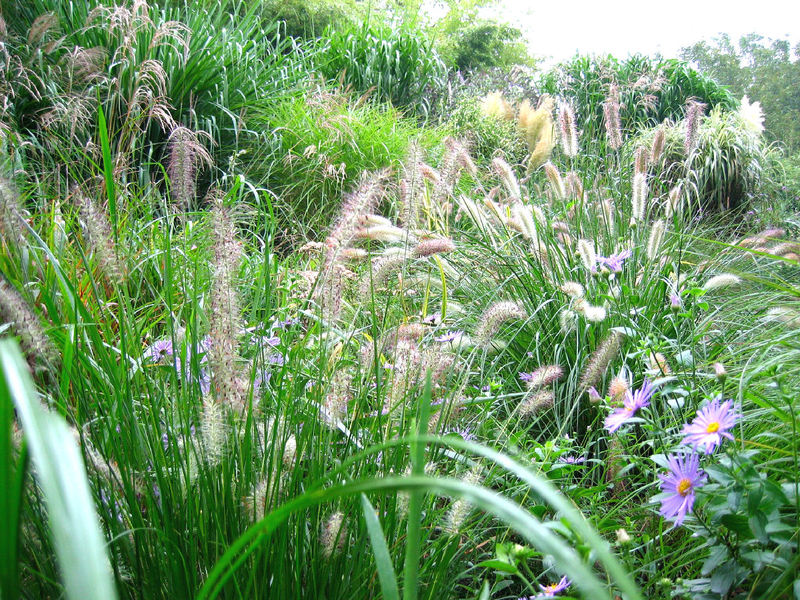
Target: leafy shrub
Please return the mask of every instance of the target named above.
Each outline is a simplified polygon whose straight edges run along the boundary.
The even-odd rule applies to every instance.
[[[430,96],[445,84],[446,68],[430,42],[425,40],[421,32],[405,25],[397,28],[371,26],[366,23],[362,27],[330,32],[330,36],[323,46],[317,59],[318,68],[329,81],[339,81],[357,93],[364,93],[374,90],[374,96],[378,99],[391,102],[397,108],[409,109],[424,116],[430,111]]]
[[[413,121],[404,117],[390,105],[356,101],[340,91],[328,89],[323,85],[310,86],[303,96],[286,100],[268,111],[253,114],[258,129],[267,132],[261,140],[255,140],[242,157],[252,179],[261,183],[275,195],[275,208],[284,236],[284,242],[312,238],[329,225],[329,219],[338,208],[343,192],[349,189],[363,171],[395,166],[404,158],[411,142],[418,139],[423,149],[437,146],[443,134],[439,129],[418,130]]]
[[[143,2],[109,8],[100,3],[65,3],[52,0],[39,0],[29,3],[17,3],[11,13],[12,52],[28,85],[19,86],[8,115],[14,127],[37,139],[37,145],[58,164],[65,153],[87,154],[96,163],[100,163],[96,123],[100,107],[106,117],[116,175],[125,179],[130,175],[146,181],[151,173],[143,166],[163,159],[170,136],[179,125],[201,132],[214,141],[213,150],[219,165],[234,151],[240,137],[248,134],[246,106],[265,106],[288,94],[306,71],[297,54],[286,54],[291,43],[277,35],[277,23],[264,30],[255,8],[236,11],[244,5],[234,0],[219,0],[198,11],[193,5],[174,3],[162,11]],[[73,177],[85,178],[87,174],[73,173]]]
[[[585,137],[604,147],[604,103],[614,93],[621,108],[620,116],[622,131],[632,136],[642,128],[655,125],[666,119],[678,119],[682,117],[685,103],[690,98],[694,98],[712,108],[718,105],[731,109],[736,107],[736,101],[726,89],[679,61],[673,60],[656,61],[642,56],[634,56],[622,61],[612,57],[598,58],[579,56],[543,74],[539,82],[541,92],[568,99],[575,109],[578,125]]]
[[[655,135],[661,128],[665,135],[663,155],[659,162],[663,162],[663,172],[659,177],[664,193],[678,185],[682,186],[687,201],[693,204],[696,209],[718,211],[747,208],[761,180],[762,171],[768,167],[770,160],[761,135],[749,128],[737,112],[724,110],[718,105],[699,125],[696,142],[686,155],[686,120],[677,123],[649,129],[630,142],[631,149],[642,146],[650,148]]]
[[[268,0],[260,3],[260,13],[266,24],[282,21],[284,34],[297,39],[312,40],[323,37],[326,29],[337,31],[354,26],[358,9],[353,0],[333,2],[329,0]]]
[[[471,152],[479,162],[484,163],[488,162],[498,153],[502,154],[507,162],[514,164],[524,164],[528,149],[520,132],[516,119],[508,119],[492,115],[487,115],[481,108],[480,102],[475,99],[465,99],[452,113],[448,123],[456,136],[467,141]]]

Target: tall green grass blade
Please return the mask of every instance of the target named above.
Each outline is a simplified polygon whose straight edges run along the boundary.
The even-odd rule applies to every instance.
[[[13,434],[14,408],[9,388],[5,385],[0,385],[0,489],[5,490],[0,496],[0,514],[4,515],[6,524],[0,531],[0,597],[10,599],[18,598],[20,592],[18,560],[19,552],[19,536],[20,508],[22,503],[27,462],[27,451],[23,443],[18,457],[14,457]]]
[[[403,600],[413,600],[417,598],[418,586],[420,549],[421,544],[420,535],[421,529],[420,525],[422,508],[422,491],[411,491],[409,505],[407,535],[403,582]],[[425,444],[418,441],[418,437],[427,431],[427,427],[431,396],[431,375],[428,371],[417,418],[417,438],[410,444],[412,475],[417,476],[424,474],[425,454]]]
[[[250,528],[235,541],[217,562],[196,597],[200,600],[218,597],[224,584],[233,576],[249,555],[268,539],[291,515],[303,510],[341,498],[368,492],[386,493],[399,491],[426,492],[449,497],[461,497],[515,529],[527,542],[552,558],[556,566],[568,576],[576,587],[592,598],[609,598],[606,586],[579,557],[575,550],[559,537],[546,525],[512,501],[486,488],[450,478],[437,478],[413,475],[408,477],[389,477],[353,482],[330,488],[309,491],[282,505]],[[632,583],[627,587],[634,592],[627,595],[632,600],[640,600],[641,596]]]
[[[3,340],[0,345],[0,393],[13,398],[36,468],[36,478],[42,490],[48,510],[50,529],[67,596],[70,600],[110,600],[117,597],[104,542],[81,455],[70,430],[62,418],[44,408],[38,399],[20,351],[14,342]]]
[[[399,600],[400,597],[395,574],[391,558],[379,520],[375,510],[365,494],[361,494],[362,506],[376,564],[380,584],[384,600]]]
[[[113,164],[110,147],[108,127],[102,107],[98,107],[98,133],[100,137],[101,147],[103,162],[104,177],[109,210],[115,243],[119,242],[117,225],[116,194],[115,181],[113,171]]]

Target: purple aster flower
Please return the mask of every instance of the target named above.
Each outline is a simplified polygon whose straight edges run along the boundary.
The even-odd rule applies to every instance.
[[[266,363],[271,365],[282,366],[285,361],[285,357],[280,353],[270,353],[266,358]]]
[[[632,393],[628,389],[623,400],[623,407],[616,410],[606,417],[604,423],[604,427],[611,433],[615,432],[641,408],[648,406],[655,389],[651,382],[645,377],[641,388]]]
[[[174,355],[174,350],[172,340],[168,339],[164,339],[156,341],[146,349],[143,354],[143,357],[147,358],[154,362],[160,362],[165,359]]]
[[[667,475],[659,474],[661,481],[661,488],[663,492],[670,495],[661,500],[660,514],[668,519],[674,519],[675,525],[680,525],[688,512],[692,510],[695,498],[695,489],[706,481],[706,476],[699,468],[699,457],[696,453],[683,457],[671,455],[668,460],[670,471]]]
[[[556,583],[544,586],[540,585],[541,593],[534,598],[554,598],[556,594],[566,589],[570,584],[570,582],[565,575]]]
[[[571,455],[565,456],[559,456],[557,460],[559,462],[567,464],[580,464],[585,462],[585,457],[578,457]]]
[[[463,335],[463,331],[459,330],[454,331],[447,331],[449,332],[439,337],[435,337],[434,340],[438,342],[451,342],[458,339]]]
[[[520,372],[518,376],[521,381],[528,382],[533,378],[533,373],[531,372]]]
[[[685,436],[681,443],[692,446],[695,450],[710,455],[722,441],[723,436],[733,441],[733,436],[728,430],[734,426],[739,416],[734,410],[732,400],[727,400],[720,405],[721,396],[718,396],[708,404],[697,412],[697,416],[691,424],[685,425],[682,432]]]
[[[631,257],[632,251],[630,249],[617,253],[613,254],[608,257],[597,256],[597,261],[600,265],[612,272],[617,273],[621,272],[625,260]]]
[[[422,319],[422,323],[428,325],[435,325],[441,323],[441,313],[436,313],[429,315]]]

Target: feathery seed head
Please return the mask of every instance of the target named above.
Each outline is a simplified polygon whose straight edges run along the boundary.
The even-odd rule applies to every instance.
[[[427,257],[436,254],[452,252],[456,249],[453,241],[448,238],[438,237],[431,237],[420,241],[414,249],[413,252],[414,256],[419,257]]]
[[[321,545],[321,551],[324,558],[328,559],[341,553],[343,549],[347,535],[347,529],[344,523],[344,515],[340,510],[331,515],[323,525],[320,541]]]
[[[741,278],[733,274],[723,273],[710,278],[702,287],[703,290],[709,291],[738,284],[741,283]]]
[[[648,185],[645,173],[636,173],[633,178],[632,193],[632,220],[638,222],[644,220],[647,206],[648,190]]]
[[[578,254],[585,269],[591,273],[596,273],[597,257],[593,241],[582,239],[578,242],[577,248]]]
[[[647,256],[649,260],[654,261],[658,258],[662,243],[666,230],[666,225],[664,220],[659,220],[652,224],[647,246]]]
[[[612,330],[609,334],[602,342],[591,356],[588,361],[580,380],[579,388],[583,390],[587,390],[591,387],[596,387],[602,378],[611,362],[616,358],[620,350],[624,336],[619,330]]]
[[[481,346],[485,346],[489,344],[497,334],[504,323],[511,320],[523,320],[527,319],[527,314],[520,302],[502,301],[492,305],[485,310],[481,318],[476,333],[476,342]]]
[[[561,136],[561,141],[564,152],[567,156],[573,158],[577,156],[579,150],[578,145],[578,136],[575,116],[574,111],[571,105],[567,103],[562,103],[559,110],[559,124]]]
[[[520,404],[519,411],[520,417],[527,418],[532,416],[543,410],[553,406],[555,397],[554,392],[550,389],[534,389],[529,392]]]

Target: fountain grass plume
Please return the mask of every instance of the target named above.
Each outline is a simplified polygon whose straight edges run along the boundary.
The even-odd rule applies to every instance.
[[[212,157],[201,141],[199,134],[184,126],[177,126],[171,132],[167,143],[168,155],[166,170],[170,185],[171,198],[180,213],[186,210],[194,200],[196,193],[196,184],[199,168],[204,165],[209,167],[213,165]]]
[[[220,192],[212,192],[210,199],[212,206],[213,282],[210,294],[209,335],[210,342],[209,361],[213,375],[213,385],[216,401],[227,405],[241,414],[246,408],[246,386],[242,370],[238,367],[239,353],[238,333],[241,328],[241,309],[236,285],[242,250],[242,243],[237,238],[235,226],[225,202],[225,196]]]
[[[612,149],[618,150],[623,144],[620,114],[620,109],[619,92],[616,84],[612,84],[609,90],[609,93],[603,105],[604,122],[609,145]]]
[[[117,247],[112,236],[112,229],[105,210],[86,194],[79,190],[75,192],[75,201],[78,206],[81,217],[85,227],[88,241],[101,272],[113,283],[120,284],[124,281],[125,273],[123,262],[119,256]]]
[[[632,210],[631,223],[637,223],[642,222],[646,216],[648,193],[648,184],[646,174],[636,172],[633,178],[632,191]]]
[[[587,391],[592,387],[596,387],[602,378],[611,363],[618,355],[624,338],[624,334],[617,330],[612,330],[608,335],[601,343],[590,357],[581,375],[579,387],[583,392]]]
[[[695,146],[697,141],[697,136],[702,118],[706,108],[706,104],[700,102],[695,99],[690,99],[687,101],[684,122],[685,133],[684,146],[685,153],[689,155]]]
[[[559,125],[562,147],[566,156],[573,158],[577,156],[579,151],[578,140],[578,135],[574,110],[569,103],[562,103],[559,109]]]
[[[491,166],[500,178],[510,196],[515,199],[521,199],[521,189],[511,167],[506,161],[499,157],[495,157],[492,161]]]
[[[22,296],[4,277],[0,274],[0,316],[4,322],[11,323],[13,330],[19,337],[22,350],[32,371],[36,372],[37,366],[45,366],[57,364],[58,358],[58,352],[42,327],[39,318],[34,312]]]
[[[663,240],[666,230],[666,224],[664,220],[659,220],[652,224],[647,246],[646,253],[649,260],[654,261],[658,258]]]
[[[25,217],[24,209],[18,193],[12,182],[0,175],[0,243],[4,243],[9,244],[13,247],[22,247],[25,242],[24,233],[25,229],[23,225]]]
[[[527,319],[527,314],[520,302],[502,301],[493,304],[484,311],[475,334],[475,340],[478,345],[485,347],[491,343],[504,323],[511,320],[523,320]]]
[[[547,162],[544,166],[545,173],[552,192],[557,199],[566,199],[566,190],[564,182],[558,169],[553,163]]]

